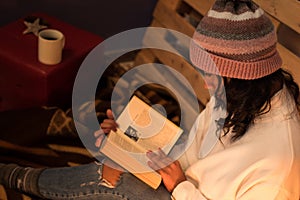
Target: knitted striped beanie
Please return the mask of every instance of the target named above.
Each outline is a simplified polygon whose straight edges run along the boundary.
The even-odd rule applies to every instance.
[[[192,39],[190,49],[190,58],[192,63],[197,67],[205,71],[205,72],[219,75],[231,78],[246,79],[257,79],[268,75],[279,69],[282,65],[282,61],[277,51],[276,46],[277,39],[274,27],[271,21],[260,7],[250,0],[216,0],[214,5],[202,19],[198,25]]]

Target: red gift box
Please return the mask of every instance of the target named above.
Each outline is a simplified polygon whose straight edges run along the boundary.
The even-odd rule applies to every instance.
[[[82,62],[89,52],[103,40],[97,35],[75,27],[43,13],[36,13],[29,15],[37,17],[48,23],[48,28],[58,29],[64,34],[66,39],[62,57],[62,62],[56,65],[46,65],[39,62],[37,56],[37,48],[38,38],[32,33],[23,35],[23,31],[27,28],[24,23],[24,18],[18,20],[0,28],[0,111],[12,109],[18,109],[39,106],[63,106],[71,102],[71,96],[73,84],[78,70]]]

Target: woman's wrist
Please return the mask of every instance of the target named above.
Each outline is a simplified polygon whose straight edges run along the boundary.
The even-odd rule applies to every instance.
[[[115,187],[118,183],[120,179],[121,175],[124,172],[120,169],[117,168],[119,168],[118,166],[114,166],[114,164],[108,160],[106,160],[102,165],[102,182],[109,185],[109,187]]]

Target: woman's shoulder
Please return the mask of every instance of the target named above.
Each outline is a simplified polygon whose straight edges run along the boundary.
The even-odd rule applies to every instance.
[[[258,153],[258,154],[262,154],[262,158],[267,159],[269,164],[274,168],[283,169],[281,168],[290,169],[296,164],[300,162],[300,120],[299,115],[290,116],[286,116],[281,118],[268,120],[261,123],[257,123],[252,126],[241,140],[242,140],[245,145],[249,144],[249,148]],[[300,167],[298,164],[298,170],[300,174]]]

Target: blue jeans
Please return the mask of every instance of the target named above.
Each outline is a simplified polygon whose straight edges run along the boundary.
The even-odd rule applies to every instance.
[[[99,172],[98,174],[99,166],[95,163],[88,164],[74,167],[54,168],[46,169],[41,174],[38,181],[38,186],[40,194],[49,199],[61,199],[92,200],[96,199],[107,200],[133,199],[136,200],[140,199],[147,200],[158,200],[172,199],[170,194],[162,184],[157,190],[154,190],[129,173],[123,173],[120,181],[115,188],[109,188],[104,186],[98,185],[99,181]]]

